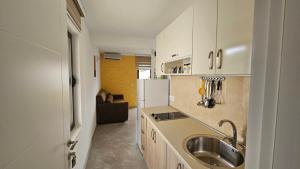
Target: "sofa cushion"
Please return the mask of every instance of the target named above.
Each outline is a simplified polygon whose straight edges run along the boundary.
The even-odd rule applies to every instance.
[[[106,101],[107,97],[107,94],[105,90],[100,90],[99,94],[102,98],[103,101]]]
[[[113,95],[109,94],[108,93],[106,100],[107,103],[113,103],[114,101]]]

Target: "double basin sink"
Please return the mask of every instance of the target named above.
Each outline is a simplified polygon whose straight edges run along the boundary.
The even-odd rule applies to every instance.
[[[233,147],[230,143],[228,143],[223,140],[213,136],[197,135],[196,136],[192,136],[187,138],[184,143],[184,150],[193,158],[200,161],[202,164],[209,168],[235,168],[241,166],[244,162],[244,155],[242,151],[237,148]]]

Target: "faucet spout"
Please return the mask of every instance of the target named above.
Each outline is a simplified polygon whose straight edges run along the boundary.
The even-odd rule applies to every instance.
[[[219,121],[219,127],[222,127],[223,124],[227,122],[227,123],[231,124],[233,131],[233,140],[232,138],[231,143],[233,147],[236,147],[237,141],[237,131],[236,126],[232,121],[224,119],[224,120]]]

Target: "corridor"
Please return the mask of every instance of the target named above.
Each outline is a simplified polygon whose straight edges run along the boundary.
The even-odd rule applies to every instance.
[[[135,140],[136,128],[136,109],[129,109],[129,118],[128,122],[124,123],[113,124],[101,125],[97,126],[96,130],[93,137],[92,145],[86,169],[147,169],[146,164],[138,148]]]

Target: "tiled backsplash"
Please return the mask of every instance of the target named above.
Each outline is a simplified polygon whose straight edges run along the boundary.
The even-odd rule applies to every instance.
[[[230,125],[226,124],[221,127],[218,126],[218,122],[223,119],[227,119],[231,120],[236,124],[238,132],[238,141],[244,141],[244,138],[247,125],[247,118],[249,103],[249,93],[250,77],[226,77],[226,79],[223,83],[223,96],[225,103],[218,105],[211,109],[205,108],[201,106],[197,106],[197,102],[201,101],[201,96],[197,93],[200,86],[200,76],[171,76],[170,92],[170,96],[174,96],[174,102],[170,102],[170,105],[181,111],[182,111],[214,128],[232,137],[232,129]]]

